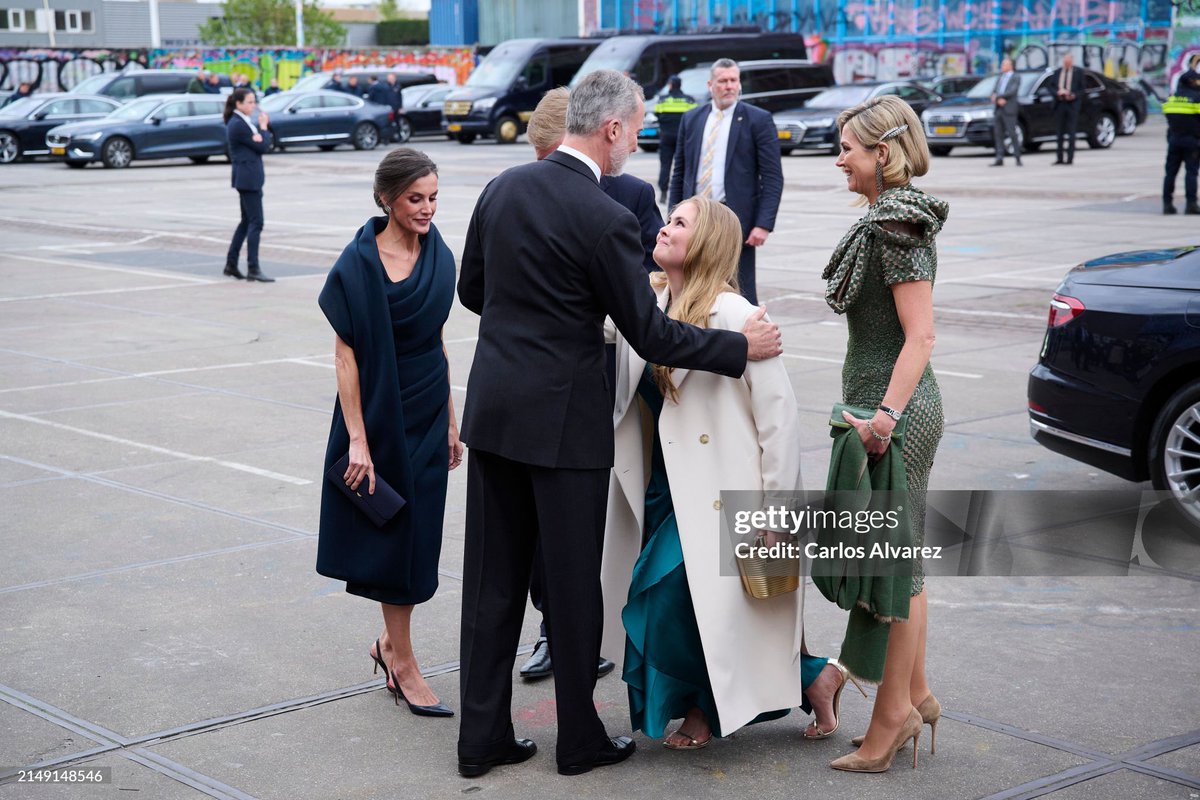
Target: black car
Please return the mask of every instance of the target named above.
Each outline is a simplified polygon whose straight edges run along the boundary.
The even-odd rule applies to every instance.
[[[101,119],[58,126],[47,133],[46,142],[52,157],[65,161],[70,167],[82,167],[99,160],[108,168],[125,168],[134,160],[187,157],[196,163],[204,163],[210,156],[227,154],[224,114],[224,96],[199,94],[175,94],[137,98]]]
[[[742,89],[739,100],[771,112],[800,107],[822,91],[835,83],[831,66],[800,59],[775,59],[738,62]],[[710,65],[703,65],[680,72],[682,91],[690,96],[699,104],[708,103],[711,99],[707,85],[710,75]],[[669,91],[668,85],[646,103],[647,111],[638,138],[638,144],[649,153],[657,150],[659,134],[657,117],[652,109]]]
[[[46,143],[46,134],[53,128],[63,124],[101,118],[120,107],[120,103],[112,99],[98,96],[57,93],[43,93],[20,99],[0,109],[0,164],[12,163],[18,159],[50,154]]]
[[[816,95],[804,107],[776,113],[774,117],[782,154],[786,155],[797,149],[818,150],[835,153],[840,148],[836,118],[841,111],[871,99],[886,95],[896,95],[907,102],[919,116],[927,106],[940,102],[942,98],[914,81],[864,82],[832,87]]]
[[[980,146],[994,149],[992,126],[994,113],[991,97],[999,75],[986,76],[962,97],[954,98],[928,109],[922,118],[931,152],[935,155],[948,155],[955,146]],[[1134,107],[1133,115],[1144,119],[1144,94],[1140,113],[1136,107],[1136,96],[1126,86],[1090,70],[1084,70],[1084,88],[1077,135],[1085,138],[1091,148],[1110,148],[1120,131],[1126,108]],[[1043,143],[1056,140],[1054,70],[1016,71],[1019,79],[1017,142],[1026,151],[1038,150]]]
[[[141,70],[119,73],[103,73],[89,77],[72,88],[71,93],[101,95],[125,102],[135,98],[151,95],[187,93],[198,76],[198,72],[183,70]],[[228,75],[219,75],[219,80],[223,91],[232,89]]]
[[[350,77],[357,77],[357,91],[365,95],[369,85],[369,78],[374,77],[378,80],[385,82],[388,74],[396,74],[397,84],[402,90],[410,86],[433,84],[437,84],[437,77],[431,73],[407,71],[398,69],[380,68],[355,68],[327,71],[306,75],[286,91],[291,92],[306,92],[329,89],[335,74],[342,75],[342,83],[345,87]]]
[[[454,138],[444,132],[442,124],[442,113],[446,97],[458,87],[445,84],[434,84],[410,87],[402,90],[403,106],[401,116],[397,121],[397,141],[402,143],[412,136],[436,134]]]
[[[376,104],[343,92],[333,91],[317,91],[305,92],[287,91],[265,98],[259,104],[260,108],[268,113],[275,147],[281,149],[298,146],[314,145],[323,150],[331,150],[340,144],[351,144],[357,150],[372,150],[382,141],[390,141],[394,131],[394,113],[390,107]]]
[[[1083,263],[1069,272],[1051,299],[1049,321],[1038,363],[1031,372],[1027,390],[1032,437],[1047,448],[1132,481],[1151,480],[1155,488],[1170,491],[1185,510],[1200,523],[1200,245],[1167,249],[1121,253]]]
[[[963,95],[983,79],[984,75],[941,75],[935,78],[922,81],[922,84],[935,93],[946,99]]]

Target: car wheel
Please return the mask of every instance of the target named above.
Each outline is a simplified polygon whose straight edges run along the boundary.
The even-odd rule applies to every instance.
[[[1087,138],[1089,146],[1094,149],[1106,149],[1112,145],[1117,135],[1118,124],[1115,118],[1108,112],[1104,112],[1096,119]]]
[[[516,142],[519,135],[519,124],[517,120],[510,116],[504,116],[497,120],[492,133],[499,144],[511,144]]]
[[[379,130],[374,124],[367,122],[359,124],[354,130],[352,139],[354,148],[358,150],[373,150],[378,146],[380,138],[379,134]]]
[[[198,156],[190,156],[189,160],[196,164],[203,164],[208,162],[210,156],[204,155]]]
[[[471,144],[476,140],[477,136],[475,133],[458,133],[456,137],[458,142],[465,145]]]
[[[64,163],[70,168],[80,169],[86,167],[88,162],[84,161],[74,160],[69,160]]]
[[[1194,380],[1174,394],[1159,413],[1152,430],[1149,451],[1151,479],[1155,489],[1170,491],[1179,512],[1196,524],[1200,524],[1200,380]]]
[[[1121,116],[1120,135],[1128,136],[1134,134],[1138,126],[1138,115],[1136,110],[1132,107],[1125,107],[1122,111]]]
[[[325,152],[333,151],[337,146],[333,144],[323,144],[318,146],[318,150]]]
[[[1027,151],[1026,144],[1029,138],[1024,123],[1019,121],[1015,127],[1015,132],[1016,142],[1013,143],[1013,152],[1018,153],[1022,153]]]
[[[797,148],[793,147],[781,147],[781,156],[787,156],[789,155]]]
[[[115,137],[106,142],[102,149],[102,161],[106,168],[127,168],[133,159],[133,148],[130,141],[122,137]]]
[[[942,157],[949,156],[953,148],[949,146],[932,146],[929,148],[931,154],[935,156]]]
[[[15,134],[9,131],[0,131],[0,163],[11,163],[17,160],[21,157],[21,149],[19,140]]]
[[[659,150],[659,145],[655,144],[643,144],[639,143],[639,148],[645,152],[650,153],[655,153]]]
[[[407,143],[411,139],[412,133],[412,127],[410,122],[406,117],[400,116],[396,122],[396,141],[401,144]]]

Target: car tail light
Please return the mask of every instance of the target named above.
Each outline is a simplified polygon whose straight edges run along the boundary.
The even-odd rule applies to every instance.
[[[1053,328],[1066,324],[1083,313],[1086,309],[1082,302],[1075,298],[1055,293],[1051,301],[1048,322],[1048,327]]]
[[[1028,401],[1028,406],[1031,411],[1042,414],[1047,414],[1046,408],[1033,401]]]
[[[389,122],[395,122],[395,112],[393,111],[389,111]]]

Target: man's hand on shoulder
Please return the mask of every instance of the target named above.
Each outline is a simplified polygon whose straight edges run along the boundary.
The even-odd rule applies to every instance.
[[[765,306],[760,306],[748,318],[742,330],[748,344],[748,353],[747,357],[749,361],[757,361],[766,360],[780,355],[782,351],[780,330],[776,324],[765,319],[766,310]]]

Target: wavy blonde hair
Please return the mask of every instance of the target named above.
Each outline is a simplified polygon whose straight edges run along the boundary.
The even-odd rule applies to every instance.
[[[669,318],[703,328],[708,327],[710,314],[720,294],[729,291],[738,292],[737,269],[742,247],[742,229],[736,214],[725,205],[706,197],[694,196],[679,203],[673,211],[688,203],[695,206],[697,213],[692,235],[682,265],[684,281],[681,295],[670,299]],[[655,382],[665,397],[678,404],[678,390],[671,377],[674,368],[654,364],[652,370]],[[651,285],[658,291],[669,282],[666,273],[660,271],[651,274]]]
[[[840,113],[837,120],[839,131],[850,130],[865,148],[873,149],[880,144],[885,133],[906,125],[907,130],[888,139],[888,158],[883,167],[884,189],[907,184],[912,178],[926,175],[930,165],[930,155],[926,136],[920,120],[910,105],[896,95],[887,95],[864,102]]]
[[[526,133],[528,141],[538,150],[549,150],[562,141],[566,132],[566,122],[569,99],[569,90],[564,87],[558,87],[547,92],[538,103],[529,120]]]

